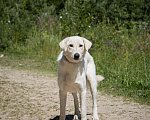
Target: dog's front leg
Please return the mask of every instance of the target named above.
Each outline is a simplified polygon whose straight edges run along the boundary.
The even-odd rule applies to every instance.
[[[84,91],[83,89],[81,92],[81,98],[80,96],[81,102],[81,120],[87,120],[86,113],[86,87]]]
[[[74,100],[75,111],[75,115],[76,115],[80,118],[79,106],[78,101],[77,93],[72,93]]]
[[[66,102],[67,95],[67,92],[59,90],[60,102],[60,116],[59,120],[65,120],[65,116],[66,118],[65,114]]]

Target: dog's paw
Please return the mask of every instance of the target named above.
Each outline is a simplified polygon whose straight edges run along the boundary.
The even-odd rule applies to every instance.
[[[77,115],[74,115],[74,116],[73,120],[79,120]]]
[[[92,117],[92,120],[99,120],[98,116],[96,117]]]

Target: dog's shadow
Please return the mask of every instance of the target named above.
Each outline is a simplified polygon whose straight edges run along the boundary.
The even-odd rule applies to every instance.
[[[66,119],[64,120],[73,120],[74,116],[75,115],[66,115]],[[59,116],[57,116],[51,119],[48,120],[59,120]],[[88,114],[86,115],[90,115],[92,114]],[[89,120],[88,118],[87,120]],[[79,118],[79,120],[80,120],[80,119]]]
[[[64,120],[73,120],[74,116],[75,115],[66,115],[66,119]],[[59,116],[57,116],[51,119],[48,120],[59,120]]]

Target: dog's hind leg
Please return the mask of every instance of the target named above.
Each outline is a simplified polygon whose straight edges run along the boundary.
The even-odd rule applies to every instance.
[[[97,95],[97,88],[95,87],[97,87],[95,83],[93,82],[91,82],[90,85],[91,92],[93,101],[93,120],[99,120],[97,112],[97,97],[96,99]],[[95,85],[94,86],[94,84],[95,84]]]
[[[91,63],[89,63],[87,69],[87,80],[89,84],[92,96],[93,100],[93,120],[99,120],[97,112],[97,86],[96,75],[95,66],[93,62]]]

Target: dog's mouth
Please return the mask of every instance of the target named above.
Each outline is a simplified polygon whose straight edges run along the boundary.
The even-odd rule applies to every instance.
[[[69,54],[65,54],[65,58],[66,57],[68,61],[75,63],[77,63],[81,61],[82,61],[82,55],[79,54],[79,53],[75,53],[71,55]]]
[[[74,59],[77,60],[79,60],[80,56],[80,54],[79,53],[75,53],[74,55]]]

